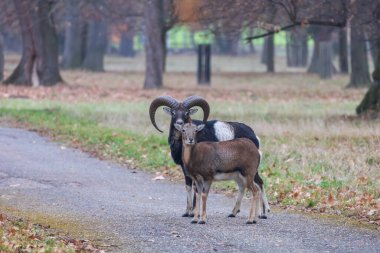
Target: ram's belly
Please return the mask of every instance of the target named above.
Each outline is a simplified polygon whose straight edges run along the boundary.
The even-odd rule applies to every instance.
[[[238,171],[234,171],[236,172],[222,173],[220,172],[215,174],[214,179],[216,181],[220,181],[233,180],[237,180],[239,176],[240,172]]]

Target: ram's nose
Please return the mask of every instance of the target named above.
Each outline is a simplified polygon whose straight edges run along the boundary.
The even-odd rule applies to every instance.
[[[179,119],[179,120],[176,121],[176,124],[180,126],[182,126],[184,123],[184,121]]]

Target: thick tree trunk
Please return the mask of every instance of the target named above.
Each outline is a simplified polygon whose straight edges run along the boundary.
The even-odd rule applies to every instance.
[[[302,29],[297,28],[299,29],[294,29],[291,31],[287,33],[287,42],[286,46],[287,60],[287,65],[290,67],[303,67],[307,65],[308,54],[307,35],[306,31],[305,30],[301,28]]]
[[[267,58],[266,62],[267,68],[267,72],[275,72],[275,53],[274,40],[274,36],[272,35],[268,37],[267,42],[268,43],[267,48]]]
[[[352,67],[350,78],[350,82],[347,87],[353,87],[355,88],[360,87],[367,86],[371,83],[369,71],[366,43],[365,35],[363,31],[363,28],[359,26],[356,22],[360,22],[362,21],[357,21],[354,16],[352,20],[351,34],[350,38],[351,38],[351,69]]]
[[[331,79],[333,74],[333,68],[329,67],[326,68],[325,66],[331,64],[332,60],[333,53],[332,46],[332,42],[330,41],[321,41],[319,47],[319,57],[318,55],[319,60],[318,64],[319,74],[320,78],[325,79]]]
[[[256,52],[255,46],[254,44],[254,40],[250,40],[252,41],[249,41],[249,51],[251,54],[255,54]],[[249,35],[247,36],[252,37],[254,34],[254,29],[249,29]]]
[[[121,37],[120,48],[120,55],[127,57],[133,57],[135,56],[134,43],[134,39],[133,41],[134,35],[134,33],[130,31],[126,32],[123,32]]]
[[[162,68],[163,72],[166,72],[166,67],[167,51],[167,45],[166,43],[167,31],[164,27],[162,30],[161,38],[162,42],[163,59],[162,57]]]
[[[372,114],[376,117],[380,117],[380,39],[376,39],[378,40],[373,44],[376,48],[375,63],[375,69],[372,75],[374,82],[370,87],[360,104],[356,109],[357,114],[362,114],[367,113]]]
[[[69,0],[65,1],[67,14],[66,22],[65,35],[64,48],[62,60],[61,64],[62,68],[67,69],[76,69],[81,68],[84,60],[85,41],[85,24],[80,19],[79,1],[75,0]]]
[[[4,76],[4,42],[3,37],[1,33],[1,30],[0,32],[0,82],[3,80]]]
[[[227,55],[235,56],[238,54],[238,50],[239,36],[238,36],[234,34],[220,33],[216,36],[216,40],[218,48],[219,53]]]
[[[311,29],[311,33],[314,39],[314,46],[313,53],[310,65],[308,69],[308,73],[313,73],[317,74],[322,78],[327,79],[332,77],[332,74],[337,72],[333,64],[333,59],[332,44],[330,40],[332,30],[328,27],[315,27]]]
[[[268,52],[268,37],[265,37],[262,49],[261,58],[261,63],[263,64],[267,64]]]
[[[346,75],[349,71],[348,62],[348,47],[347,36],[347,32],[346,28],[341,28],[339,31],[339,64],[341,73],[346,73]]]
[[[23,52],[21,60],[19,64],[9,78],[4,82],[5,84],[28,85],[42,85],[49,86],[54,85],[62,81],[59,71],[58,64],[58,43],[53,20],[50,14],[51,8],[51,2],[47,1],[31,0],[14,0],[15,5],[18,15],[22,33],[23,45]]]
[[[106,51],[107,45],[107,24],[102,20],[91,20],[88,25],[85,56],[83,64],[83,68],[87,70],[96,71],[104,71],[104,56]]]
[[[162,36],[162,32],[164,28],[163,11],[163,4],[162,0],[145,0],[144,12],[145,26],[145,47],[146,63],[144,89],[159,88],[163,86],[163,66],[165,53],[164,48]]]

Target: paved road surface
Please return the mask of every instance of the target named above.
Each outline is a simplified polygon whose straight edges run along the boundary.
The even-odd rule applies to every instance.
[[[101,161],[77,150],[64,147],[34,133],[18,129],[0,128],[0,209],[17,210],[22,214],[37,220],[43,220],[75,234],[79,232],[94,239],[100,239],[100,243],[114,246],[107,249],[117,252],[380,252],[380,235],[379,231],[353,227],[342,222],[313,218],[299,214],[283,212],[275,212],[270,215],[268,220],[261,220],[255,225],[244,224],[248,214],[247,200],[243,203],[242,212],[237,218],[226,218],[233,206],[234,199],[218,194],[211,194],[209,200],[209,219],[206,225],[190,224],[190,219],[180,217],[185,208],[185,191],[183,185],[162,181],[152,181],[153,176],[142,172],[135,173],[129,169],[109,162]]]

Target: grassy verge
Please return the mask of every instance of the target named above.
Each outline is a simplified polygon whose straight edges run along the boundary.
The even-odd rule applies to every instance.
[[[166,138],[154,136],[154,135],[145,136],[121,129],[113,129],[99,126],[97,122],[91,119],[76,116],[69,112],[59,107],[47,109],[0,109],[0,117],[6,117],[14,119],[19,123],[26,124],[27,126],[52,137],[54,140],[68,143],[73,146],[80,148],[101,158],[115,160],[121,163],[139,167],[139,168],[151,171],[168,167],[174,167],[174,163],[171,160]]]
[[[47,227],[30,223],[30,222],[20,219],[12,218],[0,213],[0,252],[43,252],[47,253],[60,252],[64,253],[85,252],[104,252],[98,249],[97,249],[87,241],[83,240],[77,240],[61,236]]]

